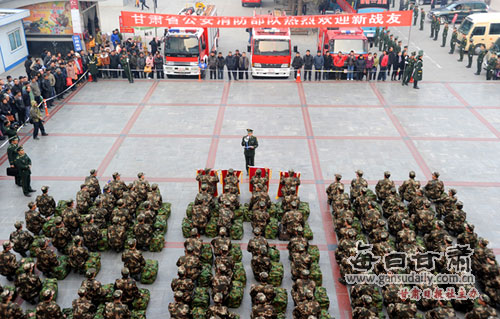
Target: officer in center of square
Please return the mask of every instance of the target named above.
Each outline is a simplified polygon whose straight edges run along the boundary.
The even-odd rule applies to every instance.
[[[248,177],[249,171],[249,166],[254,166],[255,150],[258,146],[258,142],[257,138],[253,135],[253,130],[251,129],[247,129],[247,135],[242,138],[242,140],[241,144],[244,148],[244,154],[246,163],[246,167],[247,175]]]

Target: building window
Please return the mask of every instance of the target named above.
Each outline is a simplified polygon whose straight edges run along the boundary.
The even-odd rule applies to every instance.
[[[22,47],[21,35],[20,34],[20,29],[17,29],[12,32],[8,34],[11,50],[12,51],[14,51],[21,47]]]

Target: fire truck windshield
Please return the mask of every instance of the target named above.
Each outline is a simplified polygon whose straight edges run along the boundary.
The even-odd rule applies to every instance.
[[[170,56],[195,56],[199,55],[199,43],[197,37],[185,37],[167,36],[165,44],[165,55]]]
[[[290,54],[290,45],[289,40],[283,40],[261,39],[255,40],[254,50],[253,54],[258,55],[281,56],[286,56]]]
[[[332,53],[337,53],[340,51],[344,53],[348,53],[352,50],[356,53],[364,53],[366,52],[365,41],[358,39],[337,39],[335,40],[330,40],[329,45],[329,52]]]

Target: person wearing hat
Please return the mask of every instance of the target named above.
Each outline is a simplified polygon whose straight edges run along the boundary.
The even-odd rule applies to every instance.
[[[395,187],[395,186],[394,182],[389,179],[391,175],[389,171],[385,171],[387,172],[384,172],[384,179],[379,180],[376,185],[376,189],[375,187],[377,197],[379,200],[379,202],[383,202],[389,195],[390,194],[390,190]]]
[[[45,319],[52,318],[65,318],[59,306],[53,299],[55,291],[48,289],[44,291],[43,290],[41,298],[43,300],[37,305],[36,309],[36,313],[46,315],[44,316],[39,317]],[[38,319],[39,315],[35,316]]]
[[[129,277],[129,272],[128,268],[124,267],[121,271],[122,278],[115,280],[114,287],[115,290],[122,290],[122,302],[126,304],[131,307],[134,300],[138,297],[140,297],[140,293],[135,280]]]
[[[74,245],[70,248],[69,253],[69,257],[68,262],[74,271],[81,274],[84,274],[86,270],[85,264],[89,257],[89,252],[87,248],[83,246],[83,240],[81,236],[75,236],[73,241]]]
[[[472,37],[471,37],[469,41],[469,45],[467,51],[468,63],[466,67],[467,68],[471,68],[472,66],[473,58],[475,51],[475,45],[474,45]]]
[[[33,139],[35,140],[39,140],[38,136],[38,132],[41,131],[43,137],[44,136],[48,136],[48,135],[45,130],[43,123],[44,121],[39,107],[36,101],[32,101],[31,104],[30,113],[29,111],[31,121],[32,121],[34,126],[33,135]]]
[[[465,319],[490,318],[498,318],[498,316],[497,312],[494,308],[490,306],[491,301],[489,296],[485,294],[481,294],[478,299],[477,299],[473,308],[473,309],[465,314]]]
[[[44,217],[48,217],[54,215],[56,210],[56,205],[55,201],[53,197],[48,195],[49,186],[42,186],[41,188],[42,194],[36,197],[36,206],[38,207],[40,214],[44,216]]]
[[[361,189],[364,187],[368,187],[368,183],[367,182],[363,177],[363,172],[362,170],[358,170],[354,173],[356,173],[356,177],[351,181],[350,194],[351,202],[354,202],[357,197],[361,195]]]
[[[7,137],[9,139],[10,143],[14,138],[19,139],[19,137],[17,133],[17,128],[12,125],[11,121],[7,120],[5,120],[3,124],[3,135]]]
[[[129,189],[128,188],[125,183],[121,180],[121,175],[117,172],[116,172],[112,174],[113,180],[108,184],[111,191],[115,197],[116,201],[117,200],[123,197],[123,192],[127,191]]]
[[[28,206],[29,210],[25,212],[25,217],[26,225],[27,229],[35,235],[35,236],[39,234],[46,220],[37,210],[37,206],[34,202],[30,202],[27,206]]]
[[[90,193],[87,185],[85,184],[81,184],[80,187],[80,191],[77,192],[76,199],[76,209],[80,215],[82,215],[87,214],[89,209],[92,205],[92,201]]]
[[[450,51],[447,53],[451,54],[454,54],[456,44],[458,41],[458,31],[456,27],[454,27],[452,33],[452,35],[450,41]]]
[[[15,255],[11,252],[12,246],[11,241],[4,241],[3,246],[3,250],[0,254],[0,274],[6,277],[9,281],[13,281],[16,273],[16,271],[19,266]]]
[[[90,319],[94,318],[94,315],[97,309],[96,305],[93,304],[91,300],[88,296],[85,288],[81,287],[78,290],[78,294],[79,298],[72,301],[72,309],[73,319]]]
[[[85,273],[85,278],[81,284],[81,288],[85,288],[87,296],[91,299],[94,304],[100,304],[105,296],[106,292],[102,287],[102,283],[95,279],[98,271],[94,268],[89,268]]]
[[[423,76],[423,52],[424,51],[420,50],[414,67],[413,76],[414,83],[413,88],[415,89],[419,89],[418,84],[418,82],[422,80]]]
[[[137,220],[138,223],[133,227],[133,231],[134,235],[137,240],[137,247],[142,250],[146,251],[149,250],[149,245],[150,245],[153,234],[153,229],[151,224],[145,223],[145,217],[144,213],[142,213],[138,215]]]
[[[23,265],[23,273],[17,276],[15,282],[15,286],[17,291],[22,298],[32,304],[36,304],[37,298],[42,288],[42,283],[39,277],[33,271],[36,264],[29,262]]]
[[[147,199],[150,203],[151,204],[151,208],[156,212],[162,207],[163,202],[161,193],[158,187],[158,184],[154,183],[153,183],[150,190],[147,195]]]
[[[474,231],[475,226],[472,224],[468,222],[464,223],[464,232],[457,236],[457,244],[461,245],[465,245],[467,244],[471,247],[477,247],[478,243],[478,237],[476,233]]]
[[[440,198],[444,191],[444,184],[443,182],[439,180],[440,173],[436,171],[432,173],[432,180],[428,181],[424,188],[425,196],[429,198],[432,202]]]
[[[111,190],[110,184],[105,184],[103,187],[103,193],[99,195],[97,199],[101,201],[102,205],[103,208],[107,211],[107,215],[110,215],[114,209],[116,201],[117,201],[114,195]]]
[[[7,153],[9,164],[11,168],[15,168],[15,161],[18,155],[18,151],[19,145],[18,146],[19,139],[16,137],[12,137],[8,139],[10,143],[7,149]],[[15,174],[15,184],[18,186],[22,186],[21,181],[19,174]]]
[[[54,221],[55,223],[55,227],[52,234],[52,242],[53,246],[59,250],[60,252],[65,254],[67,253],[66,249],[68,248],[68,244],[72,241],[72,234],[64,224],[62,218],[58,216],[59,217],[56,217]]]
[[[14,294],[15,293],[8,289],[4,289],[0,295],[0,315],[4,316],[1,318],[25,319],[26,317],[23,310],[18,303],[13,300]]]
[[[233,194],[238,194],[239,192],[239,180],[238,176],[235,175],[234,169],[230,168],[231,169],[228,169],[226,177],[224,179],[224,184],[225,186],[229,186],[229,192]]]
[[[11,233],[9,239],[13,245],[13,250],[18,253],[23,257],[26,257],[26,251],[28,251],[34,239],[30,232],[23,230],[23,226],[21,221],[17,221],[15,224],[16,231]]]
[[[412,51],[411,56],[406,56],[405,59],[405,65],[403,73],[402,86],[406,85],[407,86],[412,76],[414,68],[416,61],[416,52]]]
[[[23,191],[23,194],[28,197],[30,197],[32,192],[37,192],[31,188],[31,177],[30,179],[31,171],[31,167],[32,163],[31,160],[25,152],[21,145],[18,149],[18,155],[14,162],[15,167],[18,169],[19,178],[20,178]]]
[[[90,175],[85,178],[85,183],[88,187],[89,194],[93,201],[99,194],[100,196],[101,192],[99,181],[97,178],[97,170],[93,168],[90,172]]]
[[[126,234],[126,229],[120,217],[119,216],[115,216],[111,218],[112,223],[107,229],[108,243],[109,247],[117,252],[122,251],[124,246],[127,235]]]
[[[293,169],[289,169],[288,174],[285,178],[285,174],[283,174],[280,183],[283,187],[282,192],[283,196],[289,193],[289,190],[298,188],[300,184],[300,180],[297,173],[296,175]]]
[[[138,179],[134,181],[133,185],[138,193],[139,197],[138,195],[140,201],[145,201],[147,198],[148,191],[152,188],[151,187],[148,181],[146,180],[145,175],[143,172],[141,172],[137,174]]]
[[[249,173],[249,167],[255,165],[254,161],[255,157],[255,151],[258,146],[258,139],[253,134],[253,130],[251,129],[247,129],[247,135],[242,138],[241,146],[244,147],[244,153],[246,165],[247,177]]]
[[[463,57],[467,46],[467,40],[465,36],[463,36],[461,40],[459,42],[459,59],[456,61],[461,62],[463,61]]]
[[[129,249],[126,249],[122,254],[122,261],[124,262],[124,266],[129,269],[130,275],[133,279],[139,280],[146,262],[141,252],[136,249],[136,240],[131,238],[128,242]]]

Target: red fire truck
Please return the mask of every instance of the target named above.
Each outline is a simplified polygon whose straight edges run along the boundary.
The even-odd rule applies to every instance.
[[[219,32],[219,28],[195,28],[179,28],[175,27],[166,30],[165,40],[165,58],[164,71],[167,76],[175,75],[196,76],[200,74],[200,63],[206,63],[210,52],[217,50],[218,44]],[[205,5],[198,1],[195,6],[182,9],[179,15],[216,16],[217,14],[215,5]],[[204,70],[201,70],[201,75],[204,76]]]
[[[252,35],[251,44],[248,49],[251,54],[252,77],[289,77],[290,73],[291,59],[292,50],[291,45],[291,36],[289,28],[252,28]],[[278,9],[273,12],[273,16],[280,16],[286,14]],[[270,17],[267,15],[263,15],[264,18]]]
[[[367,46],[368,42],[366,36],[361,28],[357,27],[353,28],[320,28],[318,34],[319,35],[318,42],[318,51],[327,52],[334,56],[340,51],[344,54],[348,54],[351,50],[355,52],[356,56],[361,54],[366,55],[367,53]]]
[[[241,0],[242,5],[243,7],[248,6],[252,6],[261,7],[262,3],[262,0]]]

